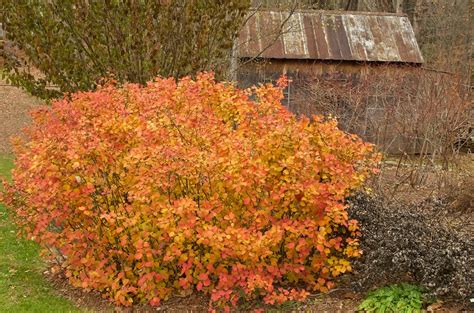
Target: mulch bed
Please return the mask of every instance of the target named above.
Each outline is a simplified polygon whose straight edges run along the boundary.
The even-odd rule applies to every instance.
[[[202,312],[208,312],[208,305],[209,301],[206,296],[193,294],[193,295],[181,297],[177,296],[165,302],[159,307],[153,307],[146,305],[135,305],[129,308],[121,307],[116,307],[107,300],[102,298],[99,292],[91,291],[85,291],[84,289],[72,287],[68,282],[67,278],[61,273],[52,274],[49,270],[44,273],[46,278],[52,285],[58,294],[69,300],[78,307],[94,312],[146,313],[151,312],[167,312],[171,313]],[[318,294],[310,295],[305,303],[283,305],[274,309],[273,312],[304,312],[339,313],[356,312],[357,307],[362,299],[362,294],[354,292],[346,288],[337,288],[326,294]],[[249,312],[249,307],[237,311],[242,312]]]
[[[44,275],[58,293],[71,301],[78,307],[93,312],[146,313],[150,312],[187,313],[208,312],[208,300],[205,296],[193,295],[185,297],[175,297],[167,301],[159,307],[155,308],[145,305],[136,305],[129,308],[119,307],[114,306],[107,300],[103,299],[98,292],[90,291],[72,287],[68,282],[66,277],[60,273],[53,274],[47,270]],[[306,303],[289,305],[274,309],[272,312],[308,312],[331,313],[344,313],[357,312],[357,307],[363,298],[363,293],[355,292],[348,288],[341,287],[330,291],[328,294],[318,294],[310,295]],[[472,304],[462,303],[454,299],[444,299],[444,301],[439,301],[429,306],[427,312],[445,313],[474,312],[474,307]],[[238,311],[245,312],[249,309]]]

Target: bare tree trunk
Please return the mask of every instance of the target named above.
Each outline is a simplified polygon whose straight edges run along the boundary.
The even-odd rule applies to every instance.
[[[421,13],[420,13],[423,0],[404,0],[403,3],[403,12],[407,14],[412,24],[415,33],[418,37],[419,31],[419,21]]]
[[[238,41],[236,37],[233,41],[232,48],[230,56],[230,63],[229,70],[227,74],[227,79],[233,82],[237,82],[237,74],[238,66],[237,43]]]
[[[395,12],[398,13],[402,13],[403,6],[402,6],[403,4],[403,0],[395,0],[394,3]]]
[[[353,10],[363,11],[378,12],[396,12],[396,6],[398,2],[401,2],[401,0],[364,0],[360,1],[357,1],[357,4],[352,7]]]

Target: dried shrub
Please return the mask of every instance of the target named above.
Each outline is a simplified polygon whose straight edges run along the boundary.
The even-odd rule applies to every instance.
[[[448,187],[459,182],[453,173],[468,171],[464,166],[461,149],[468,149],[473,127],[474,113],[470,97],[469,86],[461,76],[412,67],[378,66],[368,66],[360,73],[339,72],[335,71],[322,74],[295,73],[288,76],[294,80],[291,91],[291,110],[298,114],[310,116],[316,114],[336,117],[342,130],[357,134],[365,140],[374,143],[381,152],[390,157],[389,162],[382,163],[381,174],[374,182],[373,188],[387,198],[397,200],[416,190],[425,195],[434,193],[438,195],[457,190]]]
[[[340,120],[342,129],[351,133],[355,133],[376,144],[383,152],[403,154],[417,153],[423,156],[440,157],[446,167],[458,148],[458,143],[467,137],[472,123],[472,105],[469,98],[469,87],[460,76],[431,71],[415,67],[367,66],[364,72],[355,74],[334,72],[320,76],[320,74],[300,74],[294,80],[292,108],[295,113],[307,115],[317,114],[334,116]]]
[[[332,278],[351,270],[349,259],[359,255],[357,222],[349,219],[343,201],[350,192],[361,185],[373,169],[377,158],[372,146],[337,129],[336,121],[297,119],[280,104],[282,89],[268,85],[246,91],[239,90],[230,84],[216,83],[210,74],[202,74],[195,80],[185,78],[176,83],[174,79],[157,79],[143,87],[130,83],[122,87],[105,86],[95,92],[77,93],[72,99],[54,102],[51,110],[38,111],[29,132],[30,142],[16,144],[16,168],[13,172],[13,185],[7,186],[6,201],[16,214],[17,221],[23,232],[49,250],[65,271],[72,285],[101,291],[117,303],[127,305],[137,302],[146,302],[155,305],[175,294],[185,294],[197,290],[210,294],[211,304],[228,308],[242,300],[260,299],[269,304],[302,299],[312,290],[326,291],[333,286]]]
[[[357,274],[352,282],[356,288],[368,289],[374,286],[405,281],[413,281],[426,287],[433,295],[442,296],[466,297],[474,294],[474,289],[472,283],[474,279],[474,257],[472,253],[474,249],[472,233],[473,225],[465,215],[456,217],[451,216],[448,212],[448,203],[433,199],[409,206],[403,205],[389,205],[377,199],[364,195],[358,195],[351,200],[349,212],[350,217],[358,220],[362,231],[361,246],[364,255],[354,266]]]

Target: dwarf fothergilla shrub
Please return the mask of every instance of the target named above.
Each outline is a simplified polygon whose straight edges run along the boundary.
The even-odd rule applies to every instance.
[[[302,299],[311,291],[325,291],[333,286],[332,278],[352,269],[348,259],[359,255],[357,223],[348,219],[343,199],[353,190],[359,187],[373,170],[377,157],[370,145],[337,129],[336,121],[297,119],[280,104],[283,88],[267,85],[243,91],[230,84],[215,82],[211,74],[201,74],[194,80],[185,77],[179,81],[159,78],[143,87],[131,83],[122,87],[107,85],[95,91],[75,94],[71,99],[54,102],[51,109],[35,112],[33,124],[28,131],[29,141],[16,143],[16,166],[12,185],[5,187],[4,200],[14,210],[19,226],[28,236],[61,256],[58,261],[73,285],[100,291],[124,306],[140,301],[156,305],[172,295],[197,290],[210,295],[211,306],[237,305],[239,300],[261,299],[269,304]]]

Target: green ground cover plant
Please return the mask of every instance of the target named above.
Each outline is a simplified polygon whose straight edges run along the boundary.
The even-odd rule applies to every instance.
[[[421,312],[423,305],[423,293],[420,287],[403,283],[405,284],[392,285],[379,288],[369,293],[359,307],[359,310],[366,312],[382,313],[387,312],[408,313],[413,312]]]

